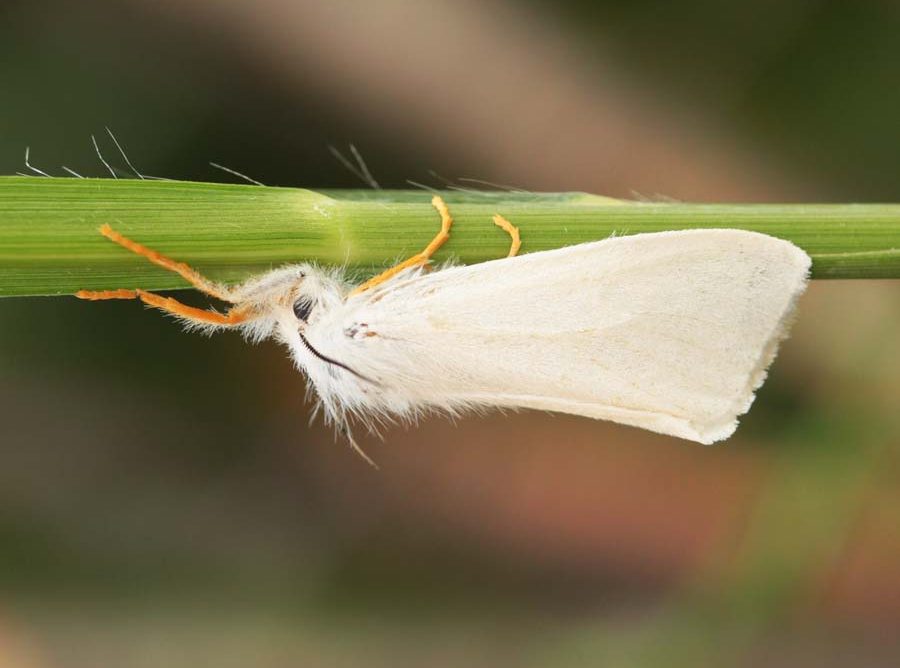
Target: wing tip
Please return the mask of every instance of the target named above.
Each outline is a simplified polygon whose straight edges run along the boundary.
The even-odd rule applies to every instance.
[[[811,264],[811,259],[807,253],[790,242],[785,242],[785,247],[794,262],[794,268],[798,270],[790,285],[790,293],[778,321],[760,351],[756,363],[751,369],[741,392],[733,400],[730,409],[716,418],[705,423],[691,422],[690,429],[695,435],[690,439],[705,445],[710,445],[727,439],[737,430],[739,418],[748,412],[756,398],[756,392],[761,388],[768,376],[768,371],[776,357],[781,343],[788,338],[792,326],[797,316],[797,303],[808,286]]]

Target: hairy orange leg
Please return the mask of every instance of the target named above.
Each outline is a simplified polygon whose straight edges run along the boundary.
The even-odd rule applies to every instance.
[[[215,311],[196,308],[184,304],[173,298],[163,297],[151,292],[139,289],[135,290],[120,289],[107,291],[93,291],[81,290],[74,295],[79,298],[94,301],[116,299],[139,299],[148,305],[159,309],[167,313],[178,316],[195,324],[206,325],[233,326],[247,321],[250,317],[246,309],[234,308],[223,314]]]
[[[139,298],[137,290],[121,289],[116,290],[97,291],[81,290],[75,293],[75,296],[80,299],[94,301],[119,299],[126,300]]]
[[[205,310],[189,306],[173,298],[167,298],[145,290],[118,289],[118,290],[95,291],[83,290],[76,292],[75,297],[92,301],[116,299],[139,299],[148,305],[177,316],[196,324],[205,325],[233,326],[249,320],[248,309],[239,307],[232,308],[224,314],[211,310]],[[227,290],[206,278],[187,264],[175,261],[128,238],[104,224],[100,229],[102,235],[126,249],[137,254],[166,269],[176,272],[200,291],[219,299],[233,302]]]
[[[370,289],[384,282],[406,269],[411,267],[422,266],[428,263],[433,254],[449,239],[449,232],[453,222],[447,206],[441,197],[436,195],[432,200],[432,205],[438,212],[441,218],[441,229],[424,250],[378,275],[357,286],[349,295],[360,293]]]
[[[498,214],[493,216],[493,223],[508,233],[511,239],[510,248],[507,257],[512,257],[516,256],[521,246],[521,242],[518,228],[513,225],[506,219],[502,216]]]
[[[151,262],[180,275],[198,290],[223,301],[233,302],[227,289],[208,279],[187,264],[173,260],[162,254],[146,247],[128,238],[111,228],[108,224],[103,224],[100,229],[102,235],[126,249],[145,258]]]

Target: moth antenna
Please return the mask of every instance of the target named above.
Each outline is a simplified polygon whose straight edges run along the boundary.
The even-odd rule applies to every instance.
[[[61,168],[68,173],[78,178],[84,178],[83,176],[71,169],[66,166],[63,165]]]
[[[30,155],[30,147],[26,147],[25,151],[25,155],[24,162],[26,167],[32,171],[40,175],[45,177],[52,178],[52,176],[45,172],[31,165],[29,161]]]
[[[92,133],[91,139],[97,155],[102,164],[104,165],[114,179],[119,179],[116,173],[103,156],[101,152],[95,136]]]
[[[242,173],[235,170],[214,162],[209,162],[209,165],[215,168],[240,178],[254,185],[260,186],[264,186],[264,184]]]
[[[358,166],[354,165],[333,145],[329,145],[329,150],[336,159],[349,171],[367,185],[376,189],[380,189],[380,186],[374,180],[368,170],[362,171]],[[358,153],[351,144],[351,149],[357,157]],[[362,160],[358,156],[357,160]],[[362,163],[364,168],[364,163]]]
[[[106,131],[118,150],[127,165],[131,170],[139,179],[144,180],[145,178],[133,165],[119,142],[109,127],[105,127]]]
[[[349,366],[318,351],[309,341],[303,333],[298,333],[299,338],[309,352],[322,361],[333,366],[343,369],[360,379],[378,386],[379,383],[359,373]]]
[[[380,470],[380,468],[360,447],[353,437],[348,426],[344,425],[341,429],[344,435],[354,451],[376,470]]]

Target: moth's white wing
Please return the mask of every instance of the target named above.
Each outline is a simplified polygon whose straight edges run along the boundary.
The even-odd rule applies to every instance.
[[[544,409],[611,420],[705,443],[726,438],[736,429],[736,417],[747,411],[785,332],[795,301],[804,290],[811,259],[787,241],[756,233],[733,230],[696,230],[628,236],[394,280],[377,290],[354,297],[317,327],[319,337],[335,357],[380,383],[375,410],[403,414],[424,405],[456,409],[477,404]]]

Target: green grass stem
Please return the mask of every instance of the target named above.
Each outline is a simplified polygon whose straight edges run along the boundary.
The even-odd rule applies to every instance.
[[[438,219],[430,204],[431,193],[418,190],[365,190],[315,191],[300,189],[169,181],[18,177],[0,177],[0,296],[51,295],[71,294],[79,289],[142,288],[156,290],[187,287],[181,279],[113,245],[97,232],[104,222],[142,243],[196,267],[215,280],[231,282],[284,263],[313,260],[323,264],[345,264],[365,275],[421,249],[436,231]],[[442,191],[455,219],[452,237],[436,258],[473,263],[504,256],[509,242],[505,234],[491,223],[491,214],[501,213],[522,229],[523,253],[546,250],[617,235],[692,228],[735,228],[753,230],[790,240],[813,256],[813,278],[900,278],[900,204],[702,204],[629,202],[581,193],[476,192]]]

